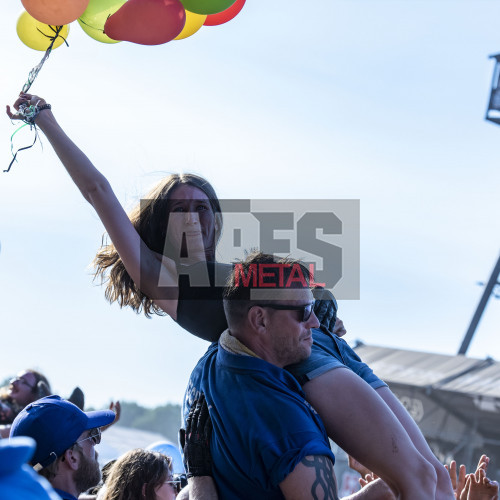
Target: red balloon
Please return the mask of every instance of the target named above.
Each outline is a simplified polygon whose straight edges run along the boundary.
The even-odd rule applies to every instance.
[[[107,36],[115,40],[121,40],[146,45],[159,45],[173,40],[183,29],[186,18],[185,10],[180,0],[128,0],[122,7],[107,19],[103,30]]]
[[[208,15],[203,25],[210,26],[214,26],[223,24],[233,19],[242,9],[244,5],[246,0],[237,0],[232,6],[225,10],[219,13],[213,14]]]

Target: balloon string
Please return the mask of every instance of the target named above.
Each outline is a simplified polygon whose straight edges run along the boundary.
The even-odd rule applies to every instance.
[[[40,63],[31,70],[28,76],[28,80],[24,85],[22,89],[22,93],[27,93],[36,78],[42,67],[45,62],[49,56],[52,50],[54,44],[57,38],[60,37],[64,40],[64,43],[68,46],[66,39],[60,35],[60,33],[64,26],[48,26],[54,33],[54,35],[48,35],[44,33],[37,28],[40,33],[51,40],[50,44],[45,53]]]
[[[20,148],[14,153],[13,148],[13,138],[15,134],[28,124],[25,123],[14,132],[11,137],[11,151],[13,155],[13,157],[8,167],[4,172],[9,172],[11,168],[11,167],[16,160],[17,155],[19,152],[30,148],[33,147],[36,142],[38,136],[38,132],[35,125],[35,137],[33,142],[31,145]]]
[[[104,30],[100,28],[93,26],[87,23],[81,17],[77,19],[79,20],[78,21],[88,27],[97,31],[104,33]]]

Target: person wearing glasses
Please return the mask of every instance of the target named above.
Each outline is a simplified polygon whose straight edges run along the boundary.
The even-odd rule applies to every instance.
[[[25,407],[16,417],[11,428],[10,437],[27,436],[33,438],[36,443],[36,450],[30,462],[34,469],[41,475],[45,477],[63,500],[76,500],[80,494],[99,483],[101,475],[98,460],[98,454],[94,447],[101,442],[101,427],[111,424],[115,418],[115,413],[110,410],[84,412],[75,405],[57,396],[52,395],[38,400]]]
[[[338,496],[333,466],[335,460],[322,421],[306,399],[296,379],[284,367],[310,358],[312,343],[312,329],[320,326],[314,311],[314,298],[307,282],[295,281],[287,287],[280,284],[280,276],[285,283],[299,270],[308,277],[307,271],[296,261],[278,258],[258,252],[249,255],[240,265],[246,276],[252,267],[262,274],[262,280],[238,282],[234,271],[224,292],[224,307],[229,327],[222,335],[218,347],[212,350],[202,359],[193,376],[201,375],[200,379],[190,381],[205,397],[213,426],[210,442],[213,478],[220,499],[308,499],[319,498],[337,500]],[[392,495],[385,482],[378,481],[352,498],[376,498],[369,495]]]
[[[10,426],[16,415],[28,404],[51,393],[50,385],[46,377],[36,370],[29,369],[22,371],[15,377],[10,380],[7,386],[0,388],[0,437],[5,438],[9,436]]]
[[[21,372],[15,377],[11,379],[5,391],[6,395],[14,401],[18,406],[22,408],[28,404],[42,397],[49,395],[51,391],[49,382],[45,376],[36,370],[29,369]]]
[[[180,490],[181,484],[180,479],[174,479],[171,458],[159,452],[142,449],[133,449],[118,458],[111,468],[105,483],[97,497],[100,500],[174,500]]]
[[[7,114],[12,119],[22,119],[36,125],[42,130],[73,181],[87,201],[94,207],[112,241],[96,255],[96,275],[103,277],[107,284],[105,295],[111,301],[146,314],[167,314],[186,330],[203,339],[216,342],[227,325],[220,292],[213,286],[198,287],[186,286],[182,278],[188,268],[196,266],[207,269],[209,278],[222,266],[227,273],[232,266],[215,262],[215,251],[222,229],[222,217],[219,202],[212,187],[206,180],[194,175],[175,175],[164,178],[128,216],[124,210],[107,180],[60,127],[45,99],[29,94],[21,94],[14,104],[15,114],[8,105]],[[406,481],[406,470],[417,470],[425,491],[435,490],[428,499],[447,500],[454,497],[449,476],[433,454],[415,423],[391,391],[357,356],[351,348],[336,335],[327,315],[327,322],[319,318],[322,328],[313,330],[313,355],[294,372],[303,386],[307,399],[317,410],[325,424],[329,436],[345,450],[387,481],[396,489],[405,490],[414,485],[414,481]],[[338,366],[349,370],[337,370]],[[332,306],[333,301],[324,301]]]

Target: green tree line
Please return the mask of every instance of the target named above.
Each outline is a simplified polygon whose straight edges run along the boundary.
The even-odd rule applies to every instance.
[[[172,442],[177,443],[178,430],[181,426],[181,406],[177,404],[168,404],[154,408],[146,408],[141,406],[134,402],[121,402],[121,416],[116,425],[160,433]]]

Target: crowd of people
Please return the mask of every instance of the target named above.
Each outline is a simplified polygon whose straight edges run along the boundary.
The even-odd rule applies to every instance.
[[[107,181],[57,123],[49,105],[40,97],[22,93],[7,115],[40,127],[84,198],[94,207],[111,239],[95,257],[96,274],[106,282],[106,298],[147,314],[167,314],[190,333],[212,343],[191,374],[183,408],[185,427],[183,446],[189,484],[177,498],[230,499],[339,499],[334,470],[335,458],[328,443],[331,438],[366,469],[359,491],[346,499],[465,500],[494,500],[499,486],[486,477],[488,459],[482,460],[473,474],[456,473],[456,465],[446,469],[436,458],[416,424],[386,384],[376,376],[341,337],[345,330],[338,316],[336,299],[325,289],[310,287],[309,273],[300,262],[252,251],[243,262],[233,265],[216,262],[216,247],[222,231],[223,215],[214,189],[205,179],[191,174],[166,176],[128,216]],[[31,463],[63,499],[73,500],[100,481],[95,445],[100,442],[100,428],[110,425],[115,417],[112,411],[84,413],[77,405],[41,391],[32,371],[14,384],[6,400],[15,415],[9,436],[31,436],[37,444]],[[171,461],[164,454],[134,449],[111,465],[97,497],[107,499],[143,498],[162,500],[176,495],[177,480],[172,477]],[[18,390],[32,395],[30,400],[22,399]]]

